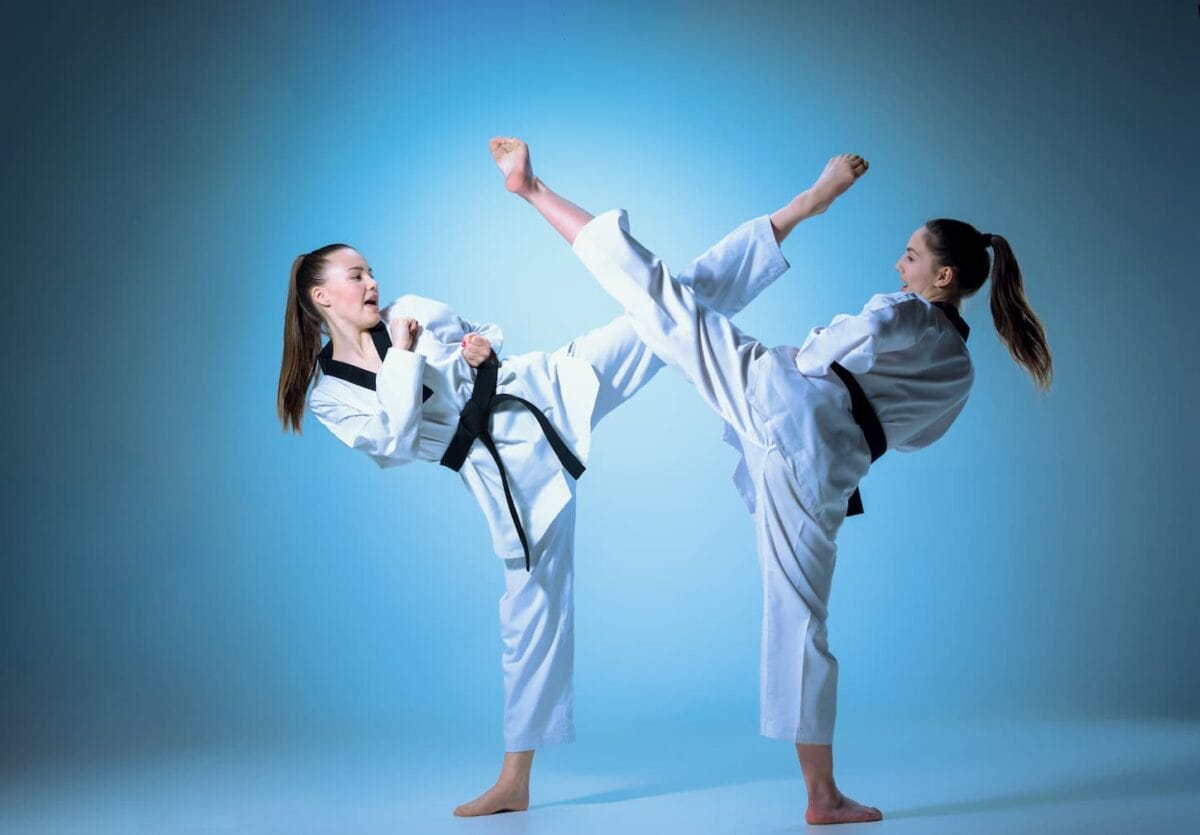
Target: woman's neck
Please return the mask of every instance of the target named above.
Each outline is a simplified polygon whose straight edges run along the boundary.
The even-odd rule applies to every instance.
[[[377,367],[382,361],[377,350],[370,330],[362,330],[358,326],[341,323],[327,322],[333,349],[333,359],[362,367]]]
[[[947,303],[952,305],[957,308],[959,305],[960,299],[954,295],[943,291],[937,288],[930,288],[922,295],[931,303]]]

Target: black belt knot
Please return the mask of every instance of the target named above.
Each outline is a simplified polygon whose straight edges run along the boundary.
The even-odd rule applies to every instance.
[[[493,357],[477,369],[475,382],[470,398],[461,411],[455,433],[440,462],[444,466],[456,471],[461,469],[475,440],[479,439],[487,448],[499,471],[508,509],[524,551],[526,570],[530,570],[530,551],[526,533],[518,515],[508,482],[507,473],[489,429],[491,416],[494,410],[503,404],[513,402],[520,404],[532,413],[563,467],[577,480],[586,469],[562,440],[541,409],[524,399],[513,395],[495,393],[500,362]]]
[[[887,451],[887,441],[882,425],[865,392],[852,373],[835,361],[830,367],[847,388],[850,396],[852,417],[859,426],[863,433],[870,449],[872,464]],[[856,487],[848,502],[847,516],[861,515],[864,511],[860,491]]]

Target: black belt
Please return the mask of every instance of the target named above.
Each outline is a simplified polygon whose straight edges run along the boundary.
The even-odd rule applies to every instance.
[[[548,442],[565,469],[577,480],[586,468],[570,450],[541,410],[529,401],[514,395],[496,393],[499,362],[494,359],[477,368],[475,384],[470,398],[460,413],[460,419],[454,435],[440,463],[456,471],[460,470],[476,438],[483,442],[498,467],[508,508],[524,551],[526,568],[530,571],[530,552],[526,534],[519,518],[510,489],[506,472],[489,429],[491,413],[499,406],[508,402],[516,402],[528,409],[537,420]]]
[[[887,443],[883,428],[863,389],[854,376],[839,363],[833,362],[830,367],[844,383],[850,395],[852,416],[864,434],[870,449],[872,464],[887,451]],[[856,487],[848,502],[847,517],[864,513],[860,490]]]

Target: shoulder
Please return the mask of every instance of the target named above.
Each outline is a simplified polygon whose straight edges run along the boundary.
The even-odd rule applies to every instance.
[[[327,411],[331,408],[343,404],[344,400],[337,393],[336,386],[332,384],[331,378],[326,375],[322,375],[308,396],[308,407],[315,413]]]
[[[926,327],[934,321],[933,306],[922,295],[906,292],[873,295],[868,301],[859,315],[866,319],[881,322],[886,322],[918,328]]]
[[[916,293],[900,291],[892,293],[878,294],[871,297],[863,308],[863,312],[886,310],[898,308],[914,312],[926,312],[933,307],[924,297]]]
[[[322,375],[310,393],[308,399],[308,405],[311,412],[320,418],[343,413],[361,413],[366,411],[356,386],[339,379]]]
[[[454,313],[451,307],[443,302],[413,294],[404,294],[397,298],[385,308],[386,313],[384,318],[390,322],[394,317],[403,316],[408,316],[424,322],[432,318]]]

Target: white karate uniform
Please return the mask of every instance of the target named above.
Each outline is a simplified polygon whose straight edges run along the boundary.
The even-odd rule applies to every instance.
[[[525,571],[524,553],[507,506],[498,468],[481,441],[474,444],[459,474],[488,519],[495,553],[505,560],[505,593],[500,600],[505,696],[504,738],[507,751],[531,750],[575,738],[572,713],[574,480],[565,472],[532,414],[521,406],[509,405],[494,411],[489,428],[507,472],[511,493],[530,545],[530,572]],[[461,353],[461,339],[472,330],[488,338],[499,356],[502,336],[498,326],[469,323],[440,302],[406,294],[385,311],[388,317],[410,316],[422,327],[411,352],[391,347],[375,377],[359,370],[359,382],[322,374],[309,399],[310,410],[341,442],[368,453],[382,468],[419,460],[438,463],[454,434],[460,412],[470,396],[475,374]],[[519,396],[538,406],[581,462],[587,463],[592,430],[601,418],[640,389],[663,365],[637,336],[628,317],[622,316],[551,353],[533,352],[504,359],[498,373],[497,392]],[[766,216],[741,225],[693,262],[679,277],[715,308],[732,316],[786,269]]]
[[[742,332],[689,288],[672,277],[664,264],[630,236],[625,211],[610,211],[593,219],[578,235],[573,249],[607,291],[624,307],[641,339],[669,364],[680,370],[726,422],[725,438],[743,454],[733,479],[754,516],[764,595],[761,659],[761,729],[764,736],[814,744],[831,743],[836,713],[837,661],[828,649],[825,622],[836,553],[835,536],[846,515],[847,502],[871,463],[865,434],[851,417],[849,390],[829,368],[836,361],[856,375],[883,427],[890,448],[912,452],[940,438],[964,407],[974,376],[965,340],[945,313],[915,293],[875,295],[857,316],[838,315],[828,327],[814,328],[801,347],[768,348]]]

